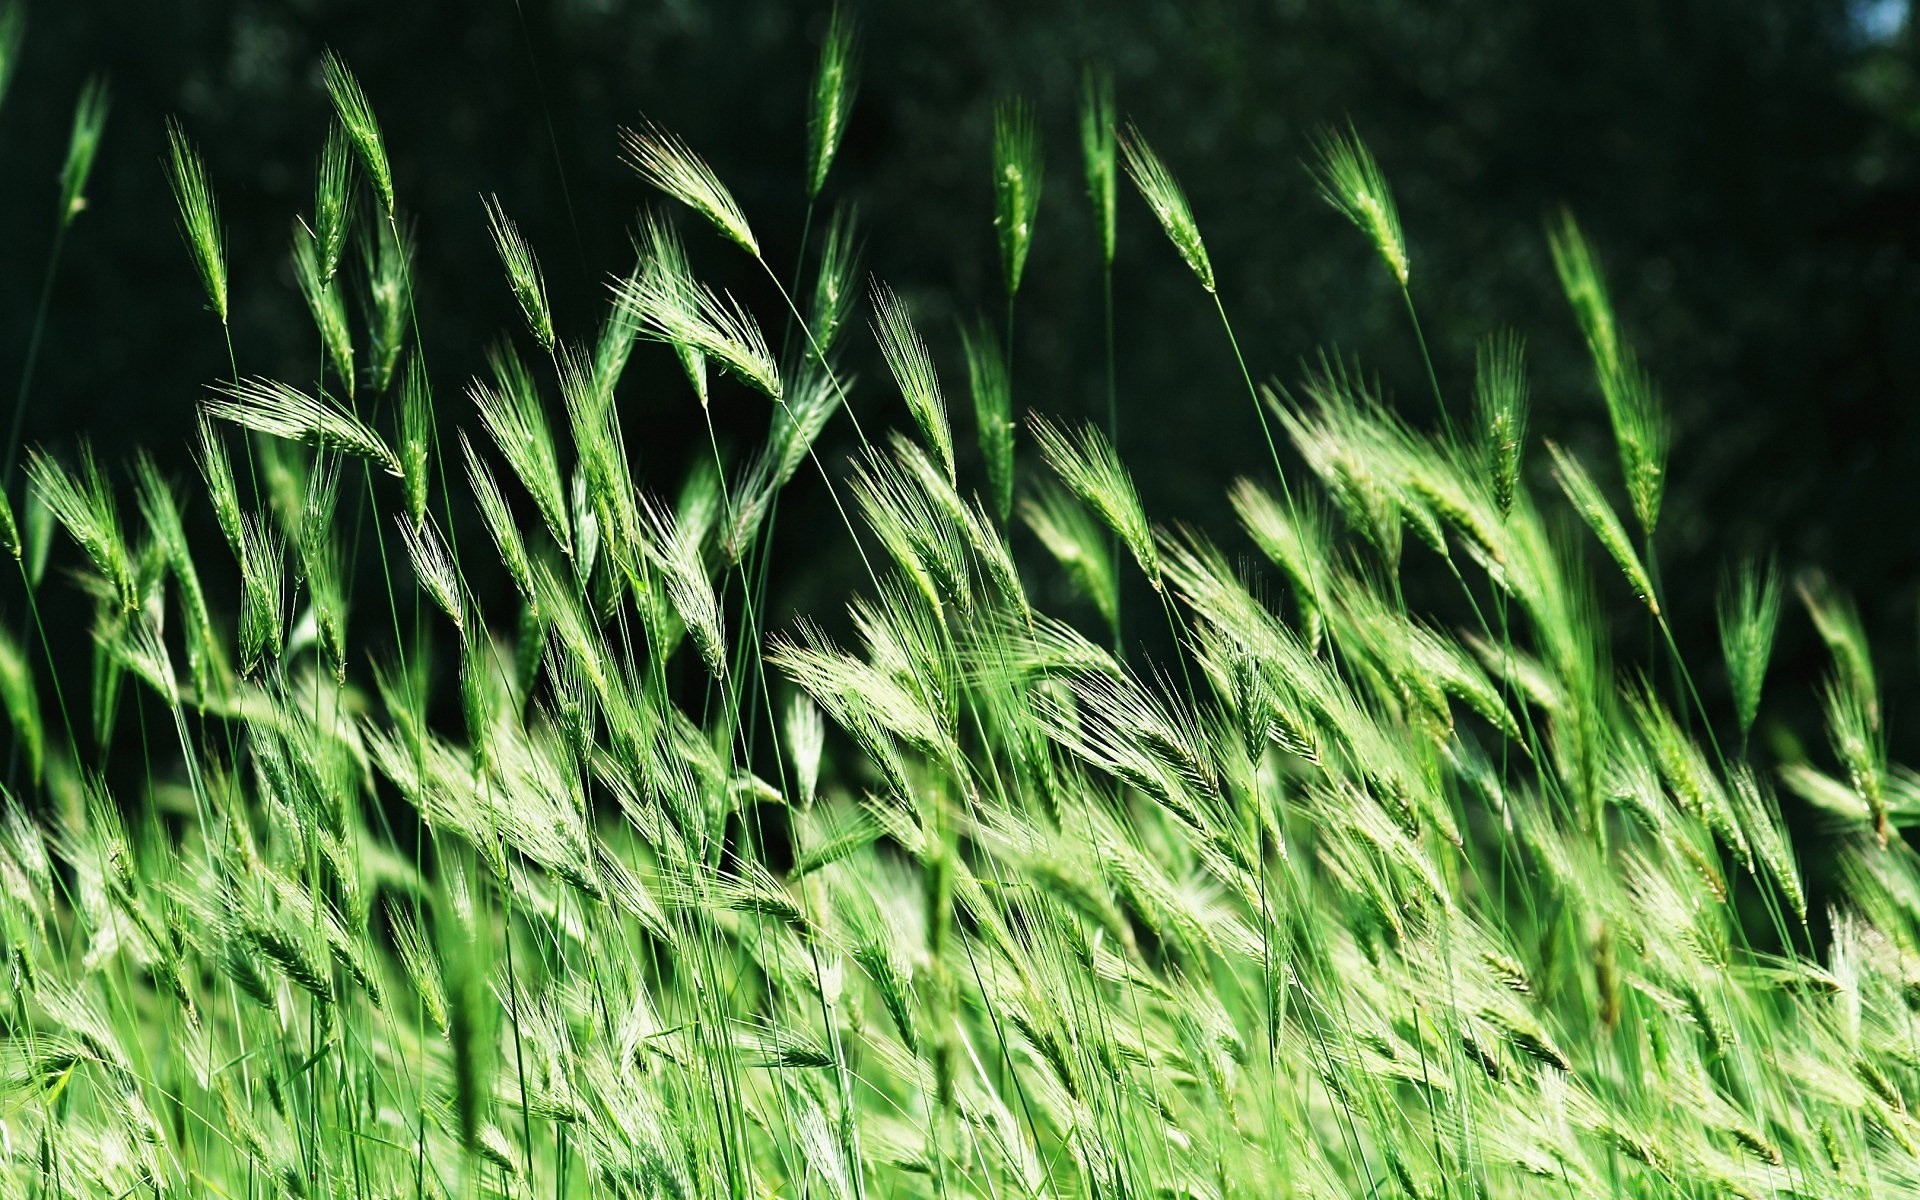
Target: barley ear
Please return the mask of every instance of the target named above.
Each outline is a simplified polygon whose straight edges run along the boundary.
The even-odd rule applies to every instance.
[[[1821,638],[1834,660],[1840,681],[1852,694],[1871,727],[1878,729],[1880,722],[1880,706],[1876,672],[1859,612],[1852,600],[1835,588],[1825,576],[1811,571],[1798,579],[1797,590]]]
[[[427,505],[429,486],[429,461],[433,432],[433,401],[425,372],[416,359],[406,365],[400,385],[400,459],[409,516],[416,524],[423,519]]]
[[[177,120],[169,118],[166,126],[169,145],[169,178],[178,209],[185,240],[211,305],[224,326],[229,321],[228,276],[217,204],[210,185],[204,163]]]
[[[1108,69],[1088,67],[1083,73],[1079,111],[1079,121],[1085,178],[1104,263],[1110,266],[1114,261],[1116,250],[1117,117],[1112,74]]]
[[[1035,417],[1030,423],[1043,457],[1071,492],[1097,514],[1129,550],[1157,592],[1163,586],[1158,548],[1133,483],[1110,443],[1093,427],[1083,427],[1076,438],[1042,418]]]
[[[1482,341],[1476,351],[1474,406],[1488,476],[1496,506],[1503,517],[1511,514],[1518,491],[1528,423],[1529,392],[1525,369],[1524,345],[1517,333],[1496,334]]]
[[[1553,460],[1555,476],[1575,508],[1622,571],[1638,597],[1656,617],[1661,611],[1650,578],[1617,515],[1585,468],[1577,460],[1550,441],[1548,447]]]
[[[350,398],[356,393],[356,377],[353,341],[343,296],[339,290],[326,283],[318,240],[307,229],[295,223],[292,255],[296,281],[305,300],[328,357]]]
[[[1762,564],[1749,560],[1721,578],[1717,608],[1720,640],[1742,735],[1747,736],[1755,720],[1780,613],[1782,589],[1777,569],[1772,562]]]
[[[25,31],[26,5],[20,0],[5,0],[0,5],[0,102],[3,102],[19,64]]]
[[[846,325],[847,318],[855,306],[857,297],[856,278],[859,254],[855,239],[855,214],[851,206],[841,206],[833,213],[821,251],[809,317],[811,337],[809,349],[818,348],[814,356],[817,361],[830,353]]]
[[[236,558],[241,551],[242,513],[238,490],[229,455],[217,429],[204,412],[197,420],[197,447],[196,460],[207,489],[218,524]]]
[[[623,128],[620,132],[622,151],[629,166],[651,186],[693,209],[712,223],[721,233],[758,259],[760,248],[736,200],[703,159],[699,158],[679,137],[647,121],[637,130]]]
[[[1316,140],[1314,161],[1311,166],[1325,201],[1348,218],[1373,244],[1403,289],[1408,285],[1410,263],[1397,209],[1375,159],[1350,125],[1345,132],[1330,129],[1322,132]]]
[[[331,125],[323,147],[316,174],[313,236],[318,245],[320,276],[323,283],[331,285],[346,245],[352,196],[350,166],[354,151],[348,135],[338,123]]]
[[[1119,614],[1119,587],[1109,548],[1111,541],[1082,504],[1060,486],[1048,485],[1021,499],[1020,516],[1050,554],[1065,568],[1071,580],[1094,606],[1110,631],[1116,626]]]
[[[1031,244],[1033,226],[1041,195],[1043,166],[1040,137],[1032,109],[1023,99],[1004,100],[995,111],[993,150],[995,209],[994,223],[999,241],[1005,286],[1009,296],[1018,293]]]
[[[10,633],[0,629],[0,702],[4,702],[19,745],[24,749],[32,778],[37,785],[42,779],[45,755],[45,736],[37,690],[28,659]]]
[[[950,485],[955,481],[955,460],[945,402],[928,349],[919,334],[904,303],[884,282],[873,282],[872,298],[877,320],[874,330],[887,364],[915,420],[939,460]]]
[[[983,321],[961,331],[980,444],[995,512],[1004,523],[1011,513],[1015,477],[1014,460],[1014,428],[1011,392],[1007,375],[1006,360],[990,327]]]
[[[857,88],[858,54],[856,29],[852,18],[841,4],[836,2],[814,76],[809,130],[807,178],[808,199],[816,199],[823,186],[843,137]]]
[[[75,109],[66,158],[60,176],[62,198],[60,216],[62,226],[68,225],[87,206],[85,191],[103,132],[109,106],[109,91],[104,77],[94,76],[84,86]]]
[[[492,237],[512,291],[527,320],[530,330],[544,352],[552,353],[555,343],[555,334],[545,287],[534,255],[515,223],[506,215],[496,195],[483,201]]]
[[[395,193],[391,170],[381,130],[368,100],[358,81],[340,57],[330,50],[324,54],[322,64],[324,81],[340,123],[358,151],[364,167],[390,222],[395,216]]]
[[[1129,127],[1119,144],[1126,170],[1171,241],[1209,293],[1216,292],[1216,279],[1203,241],[1183,191],[1163,162],[1133,127]]]
[[[23,554],[23,545],[19,528],[12,503],[4,489],[0,489],[0,550],[12,556],[17,562],[21,561]]]
[[[1659,517],[1663,496],[1667,458],[1672,436],[1671,425],[1654,384],[1624,347],[1611,367],[1601,372],[1600,383],[1615,437],[1623,473],[1635,517],[1644,534],[1651,536]]]

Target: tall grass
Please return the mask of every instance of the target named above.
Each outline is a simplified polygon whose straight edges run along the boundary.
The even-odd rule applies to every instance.
[[[873,285],[873,333],[897,387],[856,386],[839,365],[857,291],[847,217],[783,285],[731,191],[676,134],[643,122],[623,145],[637,176],[763,264],[787,305],[766,314],[694,277],[667,213],[648,216],[592,330],[556,323],[535,249],[495,199],[485,206],[504,286],[527,320],[491,352],[490,379],[433,381],[418,347],[407,220],[372,97],[332,55],[323,72],[338,115],[292,258],[314,325],[314,378],[213,381],[187,487],[142,457],[131,504],[92,454],[29,456],[24,521],[0,520],[26,592],[94,606],[92,678],[60,678],[44,645],[0,635],[0,688],[27,780],[0,815],[0,1196],[383,1196],[1890,1197],[1920,1190],[1920,864],[1899,831],[1920,821],[1920,778],[1889,761],[1872,656],[1850,603],[1818,579],[1800,590],[1835,665],[1823,697],[1831,751],[1762,759],[1751,746],[1784,590],[1771,567],[1727,573],[1718,608],[1732,710],[1707,709],[1693,679],[1712,649],[1673,645],[1662,589],[1714,586],[1694,571],[1658,572],[1654,534],[1670,444],[1665,416],[1610,307],[1597,257],[1567,220],[1551,246],[1620,447],[1620,478],[1530,435],[1525,359],[1517,338],[1489,339],[1455,414],[1401,416],[1359,370],[1329,359],[1286,394],[1249,388],[1296,458],[1230,486],[1239,531],[1156,524],[1112,438],[1131,399],[1106,342],[1107,432],[1015,409],[1007,344],[982,324],[963,339],[977,427],[955,430],[928,341],[892,289]],[[694,404],[733,386],[769,406],[765,446],[673,481],[637,477],[622,374],[652,342],[678,357]],[[1225,321],[1199,225],[1169,169],[1136,134],[1115,132],[1110,84],[1090,75],[1082,141],[1110,290],[1115,152]],[[840,642],[812,623],[765,629],[767,540],[851,537],[867,570]],[[1311,172],[1405,290],[1419,240],[1352,130],[1326,138]],[[1010,316],[1039,199],[1040,149],[1028,109],[999,112],[994,205]],[[169,163],[191,261],[225,337],[229,279],[213,177],[175,126]],[[839,15],[817,76],[804,193],[810,223],[855,93],[854,32]],[[1161,592],[1178,642],[1164,661],[1116,653],[1123,572]],[[1778,785],[1825,814],[1836,885],[1816,894],[1781,817]],[[846,528],[775,531],[776,499],[787,486],[827,488]],[[1603,598],[1632,592],[1661,633],[1648,662],[1616,649]],[[870,419],[850,469],[815,455],[816,439],[855,395]],[[1402,578],[1424,556],[1461,595],[1421,606]],[[223,538],[194,544],[181,509],[210,506]],[[478,422],[431,408],[464,389]],[[1085,602],[1048,612],[1056,575]]]

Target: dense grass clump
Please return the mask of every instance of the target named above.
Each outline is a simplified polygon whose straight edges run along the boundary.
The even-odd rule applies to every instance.
[[[1598,257],[1568,218],[1551,241],[1619,448],[1619,476],[1530,436],[1524,347],[1492,335],[1469,382],[1429,375],[1438,412],[1398,413],[1358,369],[1329,358],[1284,395],[1247,381],[1248,429],[1270,430],[1276,474],[1230,483],[1240,531],[1157,525],[1113,442],[1129,400],[1111,365],[1114,180],[1131,177],[1239,352],[1212,260],[1170,163],[1118,117],[1110,82],[1089,74],[1081,139],[1108,295],[1107,430],[1022,412],[1014,302],[1043,213],[1034,114],[1011,100],[997,114],[991,189],[1008,324],[963,331],[973,437],[906,302],[857,278],[849,213],[786,284],[721,178],[671,131],[642,122],[621,139],[626,160],[678,208],[646,216],[596,330],[556,324],[536,251],[496,199],[484,217],[525,326],[464,389],[438,378],[418,346],[410,234],[372,98],[336,57],[323,70],[338,116],[292,256],[315,329],[316,378],[213,380],[185,491],[149,458],[124,475],[88,454],[28,456],[22,519],[0,521],[29,605],[0,641],[16,768],[0,827],[0,1196],[366,1196],[1885,1197],[1920,1190],[1920,865],[1899,832],[1920,817],[1920,780],[1888,762],[1874,663],[1850,603],[1818,580],[1800,591],[1835,664],[1823,696],[1832,755],[1766,761],[1748,752],[1784,591],[1770,566],[1729,572],[1719,607],[1732,710],[1710,711],[1692,677],[1716,654],[1669,635],[1655,535],[1671,431],[1610,307]],[[670,348],[700,405],[730,377],[770,406],[763,448],[674,481],[636,477],[623,370],[651,342]],[[775,535],[854,538],[868,573],[839,640],[814,623],[764,628],[766,546]],[[1376,248],[1415,321],[1418,259],[1377,163],[1351,128],[1326,135],[1312,177]],[[224,330],[230,296],[214,179],[176,126],[168,163],[191,263]],[[836,18],[816,78],[804,195],[826,196],[858,69],[852,24]],[[672,221],[684,209],[762,266],[786,306],[761,314],[694,276]],[[74,594],[48,563],[72,567],[95,613],[92,678],[51,674],[32,607]],[[1781,784],[1831,817],[1831,894],[1809,889],[1774,795]],[[840,363],[862,293],[895,388],[854,387]],[[846,528],[775,533],[787,486],[827,488]],[[1650,659],[1616,656],[1601,597],[1627,591],[1644,603]],[[125,693],[149,716],[139,779],[109,770]],[[842,411],[861,433],[851,469],[814,453]],[[1175,648],[1159,662],[1128,646],[1122,628],[1165,624]],[[105,91],[90,91],[74,137],[91,160]],[[1036,600],[1058,575],[1086,602],[1058,615]],[[182,509],[210,509],[221,538],[197,544]]]

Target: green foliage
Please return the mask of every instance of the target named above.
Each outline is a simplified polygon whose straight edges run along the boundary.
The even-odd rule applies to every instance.
[[[697,281],[674,235],[650,220],[593,343],[561,343],[532,253],[494,203],[490,233],[544,360],[495,349],[449,496],[425,360],[400,356],[412,271],[380,134],[358,83],[328,56],[328,91],[388,217],[361,229],[371,302],[346,306],[326,185],[294,260],[332,371],[352,389],[356,337],[373,360],[358,402],[257,377],[214,385],[198,430],[198,487],[240,576],[237,601],[216,605],[200,581],[208,552],[158,461],[134,464],[135,524],[94,456],[30,453],[23,528],[0,521],[34,607],[91,599],[92,677],[55,674],[31,637],[0,630],[0,692],[25,770],[0,807],[0,1195],[909,1196],[1861,1197],[1913,1192],[1919,1079],[1911,1046],[1920,861],[1901,834],[1920,822],[1920,780],[1891,759],[1875,665],[1854,605],[1817,577],[1800,589],[1835,668],[1821,697],[1830,749],[1727,758],[1716,730],[1751,730],[1780,612],[1774,571],[1741,568],[1719,599],[1731,712],[1703,705],[1654,594],[1665,419],[1623,345],[1590,251],[1569,222],[1552,249],[1602,382],[1642,546],[1577,459],[1547,442],[1562,498],[1529,479],[1529,387],[1517,338],[1483,343],[1471,435],[1428,434],[1395,414],[1378,383],[1329,355],[1275,411],[1305,469],[1231,485],[1245,544],[1153,523],[1113,442],[1094,429],[1031,417],[1042,473],[1018,461],[1004,349],[982,328],[964,334],[987,496],[968,495],[931,356],[896,294],[874,287],[875,332],[919,440],[876,434],[842,476],[813,449],[856,385],[831,352],[854,307],[852,229],[842,217],[797,274],[814,303],[783,374],[746,305]],[[621,376],[637,337],[669,348],[706,404],[735,378],[773,399],[764,444],[673,481],[637,478]],[[825,487],[849,524],[794,534],[809,553],[844,535],[869,571],[836,634],[806,618],[777,630],[757,580],[784,488]],[[1054,610],[1063,583],[1119,639],[1118,545],[1147,576],[1176,639],[1167,658],[1111,652]],[[636,167],[758,258],[741,211],[700,160],[652,128],[626,139]],[[1379,170],[1354,138],[1326,142],[1323,181],[1406,284],[1405,252]],[[224,320],[219,226],[200,161],[175,129],[168,162],[195,266]],[[1213,272],[1178,185],[1135,135],[1125,167],[1208,292]],[[1576,516],[1645,604],[1663,640],[1616,638],[1601,617]],[[847,108],[849,81],[818,89],[805,193],[818,194]],[[1831,841],[1795,841],[1772,781],[1831,816]],[[1113,106],[1096,81],[1086,101],[1090,190]],[[1435,600],[1404,563],[1426,554],[1462,592]],[[837,18],[827,54],[844,76],[851,38]],[[1802,869],[1816,851],[1837,864],[1817,885]],[[242,474],[222,421],[247,431]]]

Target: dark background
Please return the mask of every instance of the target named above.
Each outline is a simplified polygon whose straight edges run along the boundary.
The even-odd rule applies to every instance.
[[[1121,104],[1186,184],[1256,377],[1290,382],[1322,346],[1359,356],[1418,423],[1432,414],[1401,300],[1368,244],[1320,201],[1301,164],[1316,129],[1352,119],[1394,185],[1412,250],[1412,283],[1446,389],[1464,401],[1476,339],[1510,325],[1533,352],[1534,432],[1565,442],[1614,479],[1606,419],[1545,250],[1543,219],[1569,205],[1602,255],[1624,329],[1663,388],[1679,425],[1660,544],[1680,640],[1715,693],[1721,690],[1711,615],[1714,578],[1729,557],[1774,547],[1790,570],[1819,566],[1858,597],[1877,647],[1898,757],[1916,727],[1914,470],[1919,466],[1920,39],[1899,0],[1626,0],[1604,5],[1347,0],[864,3],[863,87],[826,197],[860,207],[867,267],[908,296],[940,358],[962,443],[972,443],[954,322],[1002,304],[987,171],[992,104],[1015,93],[1037,104],[1050,167],[1016,334],[1018,405],[1079,418],[1104,408],[1098,261],[1082,188],[1073,103],[1083,62],[1111,64]],[[793,263],[801,220],[808,81],[827,16],[826,3],[468,0],[458,3],[38,3],[30,9],[25,58],[0,118],[0,377],[21,364],[46,263],[71,103],[89,73],[109,76],[115,102],[91,188],[60,267],[26,425],[28,439],[64,448],[85,434],[110,462],[145,444],[184,480],[194,405],[226,367],[224,347],[180,241],[162,166],[164,117],[177,113],[205,154],[226,222],[240,370],[307,383],[318,351],[285,259],[293,220],[311,207],[314,162],[329,119],[319,54],[332,46],[359,75],[386,130],[401,205],[417,219],[419,310],[444,421],[473,425],[463,389],[492,337],[525,335],[486,234],[479,196],[496,192],[539,252],[562,338],[592,336],[646,191],[616,157],[615,129],[644,113],[682,134],[733,188],[775,264]],[[1123,181],[1118,296],[1123,448],[1156,519],[1199,523],[1234,545],[1222,496],[1234,475],[1266,468],[1265,449],[1211,307]],[[819,481],[803,473],[783,511],[773,612],[836,610],[858,577]],[[670,491],[706,444],[697,409],[664,351],[642,347],[623,396],[646,482]],[[1826,665],[1796,609],[1784,623],[1771,711],[1800,718]],[[698,272],[739,292],[777,333],[778,298],[739,253],[684,220]],[[713,399],[723,445],[744,455],[764,433],[766,401],[724,381]],[[906,422],[867,339],[848,358],[867,382],[855,399],[871,425]],[[1632,599],[1602,577],[1630,632]]]

